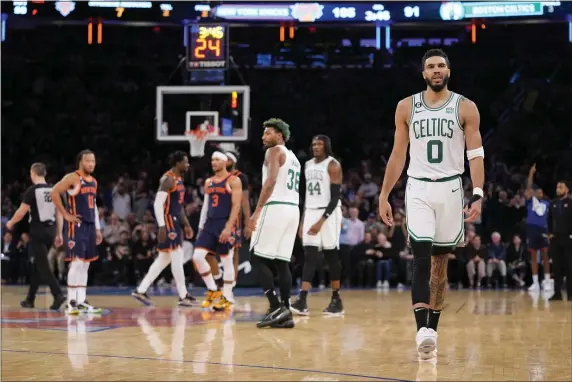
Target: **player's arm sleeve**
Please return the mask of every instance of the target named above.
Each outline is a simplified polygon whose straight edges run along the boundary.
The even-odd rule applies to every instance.
[[[342,174],[341,167],[337,161],[333,160],[329,163],[328,170],[331,182],[330,187],[330,200],[324,212],[323,217],[327,219],[333,212],[338,205],[341,196],[341,192]]]
[[[160,190],[159,192],[158,190],[154,203],[154,211],[157,222],[159,227],[165,227],[164,206],[168,195],[166,191],[164,191]]]
[[[201,211],[199,223],[199,230],[202,230],[207,219],[208,208],[209,204],[209,197],[208,193],[205,193],[204,199]]]
[[[95,222],[95,226],[96,230],[101,230],[99,214],[98,210],[97,203],[98,202],[94,201],[94,206]]]

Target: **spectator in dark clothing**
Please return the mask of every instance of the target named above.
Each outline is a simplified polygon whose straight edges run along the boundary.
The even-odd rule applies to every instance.
[[[507,269],[505,259],[506,261],[506,248],[501,241],[501,235],[497,232],[493,232],[491,235],[491,242],[488,247],[487,266],[487,274],[489,281],[489,286],[491,286],[492,275],[495,270],[499,270],[502,278],[503,287],[507,287],[506,280]]]
[[[153,261],[153,253],[155,245],[154,241],[151,239],[150,235],[147,231],[142,229],[140,235],[135,241],[133,245],[132,250],[135,271],[138,280],[143,278],[147,272],[151,265]]]
[[[513,225],[510,220],[511,216],[511,212],[510,201],[508,197],[508,193],[498,187],[496,191],[493,194],[492,198],[488,202],[488,232],[496,231],[501,233],[503,236],[508,237],[509,233]]]
[[[527,264],[526,263],[528,257],[528,253],[524,246],[521,239],[519,235],[514,235],[511,243],[507,249],[506,260],[508,273],[510,276],[516,283],[519,287],[523,287],[525,285],[524,278],[526,271]]]
[[[392,247],[396,253],[403,251],[406,247],[406,238],[407,230],[404,217],[401,213],[397,212],[394,215],[394,224],[389,228],[387,236],[392,245]]]
[[[356,271],[357,281],[356,286],[364,286],[364,278],[368,283],[369,285],[373,275],[376,255],[375,244],[370,233],[365,233],[363,242],[358,244],[352,248],[352,256],[354,264],[356,264]]]
[[[392,264],[394,256],[394,250],[391,243],[387,239],[386,235],[380,233],[377,237],[377,243],[375,247],[375,256],[377,257],[377,261],[376,268],[377,266],[376,279],[378,288],[389,288],[390,285],[389,282],[391,276],[391,272]]]
[[[468,247],[470,243],[475,236],[475,231],[471,230],[467,230],[466,235],[465,233],[464,243],[461,243],[461,246],[456,247],[454,254],[449,254],[448,269],[448,278],[451,284],[459,288],[463,287],[463,282],[465,279],[465,275],[469,258],[467,253]]]
[[[487,253],[486,248],[481,244],[481,236],[475,235],[471,243],[467,248],[468,259],[467,267],[467,271],[469,280],[469,284],[471,288],[475,285],[474,284],[475,268],[478,272],[477,277],[477,287],[480,287],[482,279],[485,277],[485,260],[487,257]]]

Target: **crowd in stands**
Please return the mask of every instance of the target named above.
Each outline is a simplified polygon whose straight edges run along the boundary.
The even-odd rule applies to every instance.
[[[183,50],[179,34],[162,28],[160,34],[145,28],[111,28],[103,45],[87,46],[83,33],[66,33],[55,27],[44,27],[40,30],[14,30],[3,44],[2,67],[2,174],[3,283],[26,284],[30,260],[27,253],[27,229],[25,221],[9,233],[4,226],[19,204],[21,195],[29,184],[28,173],[31,162],[43,161],[49,165],[49,181],[54,182],[74,168],[74,156],[83,148],[93,149],[97,155],[98,203],[104,242],[99,248],[100,258],[90,269],[90,285],[134,285],[145,273],[155,257],[156,232],[151,208],[159,177],[167,169],[165,159],[169,151],[184,147],[159,145],[154,140],[153,123],[156,85],[179,84],[170,77]],[[419,61],[426,47],[395,49],[391,65],[379,65],[370,69],[238,69],[252,92],[252,140],[242,146],[239,168],[250,177],[251,204],[256,202],[261,183],[262,150],[260,140],[262,120],[278,116],[291,124],[293,140],[289,143],[302,162],[308,159],[311,137],[317,133],[328,133],[344,169],[343,199],[344,219],[340,243],[345,285],[369,287],[408,286],[412,276],[412,256],[407,245],[407,217],[405,213],[405,176],[399,181],[391,197],[396,226],[387,228],[377,217],[377,196],[392,145],[394,108],[399,100],[424,88],[418,71]],[[550,197],[558,179],[572,179],[572,133],[564,127],[572,118],[572,78],[564,68],[572,66],[571,58],[555,39],[548,44],[509,44],[519,39],[507,33],[502,44],[492,37],[476,45],[462,43],[446,49],[452,61],[451,89],[475,101],[481,111],[481,130],[486,142],[486,186],[482,218],[466,226],[464,240],[449,261],[449,282],[458,286],[523,286],[530,274],[524,220],[526,216],[524,189],[529,166],[537,162],[537,182]],[[205,178],[209,176],[208,159],[195,160],[186,179],[185,210],[193,228],[197,232]],[[66,274],[62,248],[53,248],[50,257],[55,272],[64,283]],[[292,264],[294,275],[301,275],[303,252],[297,242]],[[328,283],[325,266],[317,272],[316,285]],[[472,194],[468,168],[463,180],[466,199]],[[189,262],[185,270],[191,283],[197,279]],[[529,26],[533,42],[540,38],[533,26]],[[171,282],[168,268],[159,283]],[[542,68],[538,68],[539,56],[543,57]],[[228,81],[236,81],[234,70]]]

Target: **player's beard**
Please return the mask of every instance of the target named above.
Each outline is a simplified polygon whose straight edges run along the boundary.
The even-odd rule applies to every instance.
[[[447,75],[443,75],[441,84],[437,85],[433,85],[430,78],[425,78],[425,81],[427,85],[428,86],[435,92],[439,92],[443,90],[447,85],[449,80],[449,76]]]
[[[567,193],[565,192],[558,192],[557,190],[556,194],[558,198],[564,198],[562,197],[566,196]]]

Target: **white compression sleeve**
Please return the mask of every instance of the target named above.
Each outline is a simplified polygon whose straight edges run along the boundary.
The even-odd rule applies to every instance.
[[[101,228],[100,224],[100,220],[99,216],[98,209],[96,202],[94,202],[95,216],[95,226],[96,230],[100,230]]]
[[[201,211],[199,225],[199,229],[202,230],[207,219],[208,208],[209,204],[209,195],[205,193],[203,205]]]
[[[164,191],[159,191],[156,196],[154,203],[154,210],[156,219],[159,227],[164,227],[165,225],[164,210],[164,203],[166,202],[168,194]]]

